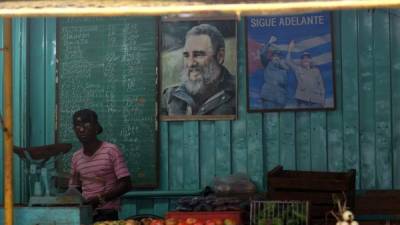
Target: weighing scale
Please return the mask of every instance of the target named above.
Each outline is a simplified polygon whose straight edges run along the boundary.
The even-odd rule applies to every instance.
[[[35,225],[39,224],[44,225],[88,225],[92,224],[92,218],[93,213],[91,205],[83,205],[83,199],[80,192],[75,189],[69,189],[66,193],[56,194],[55,182],[50,182],[52,178],[57,177],[70,178],[70,173],[58,173],[51,163],[72,149],[72,145],[61,143],[43,146],[23,148],[14,146],[13,150],[21,159],[26,161],[29,169],[25,172],[29,177],[30,191],[29,206],[14,206],[14,214],[15,224],[31,225]],[[0,218],[4,218],[4,209],[0,206]]]
[[[26,160],[29,164],[29,169],[28,173],[29,175],[30,191],[29,206],[54,206],[77,205],[82,205],[83,199],[79,191],[70,190],[66,193],[57,195],[51,193],[51,190],[55,190],[55,188],[49,186],[55,183],[51,182],[51,178],[58,177],[69,178],[69,173],[57,173],[55,168],[52,170],[45,166],[47,162],[54,160],[71,150],[72,144],[60,143],[59,144],[55,144],[36,147],[23,148],[14,146],[13,150],[22,160]]]

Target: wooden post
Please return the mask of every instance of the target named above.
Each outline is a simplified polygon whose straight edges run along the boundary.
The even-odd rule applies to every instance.
[[[12,133],[13,129],[12,124],[12,18],[4,18],[4,26],[3,30],[4,40],[4,62],[3,66],[4,72],[4,211],[4,225],[13,225],[13,137]]]

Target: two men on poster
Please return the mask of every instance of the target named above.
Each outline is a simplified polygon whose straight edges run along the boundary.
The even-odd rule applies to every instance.
[[[329,109],[334,107],[333,78],[332,53],[330,23],[330,13],[312,13],[286,16],[251,17],[247,18],[248,64],[248,98],[250,111],[272,111],[306,109]]]

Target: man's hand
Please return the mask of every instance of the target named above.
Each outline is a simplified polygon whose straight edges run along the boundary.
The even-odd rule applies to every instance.
[[[271,36],[268,42],[268,44],[271,44],[277,41],[277,38],[275,36]]]
[[[111,190],[105,193],[85,199],[84,204],[88,204],[92,205],[93,209],[95,209],[100,206],[105,204],[107,202],[111,201],[129,191],[132,187],[130,178],[129,176],[121,178],[119,180],[118,178],[116,186]]]
[[[99,197],[95,196],[93,197],[91,197],[84,200],[84,204],[89,205],[91,205],[93,209],[95,209],[100,205],[100,201]]]

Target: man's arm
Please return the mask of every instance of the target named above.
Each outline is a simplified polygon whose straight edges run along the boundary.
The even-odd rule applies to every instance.
[[[126,176],[128,177],[123,177],[117,180],[117,183],[114,188],[113,188],[109,191],[100,195],[99,195],[86,199],[85,203],[93,206],[93,208],[97,208],[100,205],[105,204],[105,203],[113,200],[121,196],[132,189],[132,186],[130,176]]]
[[[276,42],[277,38],[275,36],[271,36],[269,40],[264,44],[259,53],[260,55],[260,60],[263,66],[265,67],[267,66],[269,61],[270,61],[269,57],[268,53],[269,54],[271,46]]]
[[[289,43],[288,48],[288,52],[286,58],[286,64],[291,68],[294,70],[298,69],[297,68],[297,64],[296,66],[291,57],[291,53],[292,53],[293,49],[295,46],[295,42],[293,40]]]
[[[117,180],[117,183],[115,187],[108,192],[103,194],[101,196],[105,202],[112,201],[112,200],[121,196],[132,189],[132,185],[130,176],[126,176],[128,177],[123,177]]]

